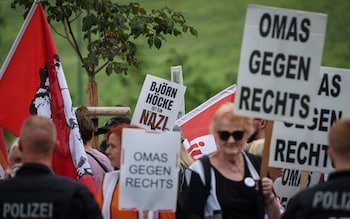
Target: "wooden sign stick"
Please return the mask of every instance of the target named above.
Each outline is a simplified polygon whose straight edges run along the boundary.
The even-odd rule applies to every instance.
[[[267,176],[268,170],[268,166],[270,150],[271,139],[273,127],[273,121],[267,121],[267,123],[265,131],[265,139],[264,146],[262,154],[262,160],[260,172],[260,177],[262,178]]]

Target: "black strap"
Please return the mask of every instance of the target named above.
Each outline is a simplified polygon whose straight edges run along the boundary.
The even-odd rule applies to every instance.
[[[204,155],[198,159],[202,162],[202,163],[204,170],[205,181],[205,185],[207,193],[207,197],[209,196],[211,188],[211,166],[210,161],[208,155]]]
[[[109,172],[108,168],[95,157],[91,152],[87,151],[85,152],[92,157],[92,159],[93,157],[95,161],[102,167],[105,172]]]

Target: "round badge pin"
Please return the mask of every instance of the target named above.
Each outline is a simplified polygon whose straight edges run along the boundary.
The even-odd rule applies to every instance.
[[[249,187],[254,187],[255,186],[255,182],[253,178],[249,177],[246,177],[244,180],[245,185]]]

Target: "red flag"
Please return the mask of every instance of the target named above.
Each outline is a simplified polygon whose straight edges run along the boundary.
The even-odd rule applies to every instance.
[[[232,85],[219,93],[202,104],[176,121],[176,124],[180,126],[184,134],[185,139],[184,144],[187,150],[194,159],[198,158],[204,154],[208,154],[216,150],[215,142],[212,135],[210,134],[209,129],[211,123],[215,112],[223,103],[228,102],[233,102],[236,90],[236,86]]]
[[[0,72],[0,92],[7,95],[1,95],[1,101],[6,107],[0,108],[0,125],[17,136],[19,135],[20,128],[24,120],[32,114],[42,115],[52,119],[57,129],[57,135],[60,145],[55,151],[53,158],[52,167],[56,174],[70,177],[84,182],[92,191],[96,196],[97,190],[92,177],[92,172],[86,156],[72,105],[70,96],[62,68],[48,23],[43,9],[40,3],[34,2],[32,7],[12,48]]]
[[[5,175],[5,171],[7,167],[8,162],[7,157],[7,152],[6,148],[5,139],[4,137],[2,128],[0,128],[0,179],[3,179]]]

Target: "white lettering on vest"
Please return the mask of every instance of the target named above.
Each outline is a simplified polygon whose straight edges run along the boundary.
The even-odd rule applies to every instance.
[[[2,218],[53,218],[53,203],[48,202],[44,202],[38,203],[39,202],[25,203],[8,203],[4,202],[2,207],[3,211]]]
[[[339,210],[343,210],[350,211],[350,192],[327,191],[326,191],[319,191],[314,194],[312,206],[315,207],[320,207],[324,209]]]

